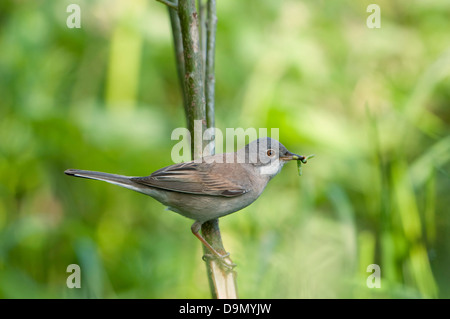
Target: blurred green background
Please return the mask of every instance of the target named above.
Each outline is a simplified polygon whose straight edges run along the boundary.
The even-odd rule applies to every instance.
[[[217,0],[218,23],[216,57],[216,126],[224,131],[228,127],[280,128],[280,141],[293,152],[316,155],[298,177],[294,163],[288,164],[253,205],[220,221],[224,244],[237,265],[238,292],[242,298],[450,298],[450,176],[450,1],[377,1],[381,9],[381,29],[369,29],[366,25],[368,1]],[[0,298],[210,298],[200,242],[190,232],[191,221],[171,212],[151,198],[108,184],[64,176],[64,169],[76,168],[139,176],[171,164],[172,130],[185,125],[166,7],[155,1],[135,0],[9,1],[0,2]],[[80,264],[82,276],[81,289],[66,288],[67,265]],[[72,3],[80,4],[82,29],[67,29],[67,6]],[[381,269],[381,289],[366,287],[369,264],[378,264]]]

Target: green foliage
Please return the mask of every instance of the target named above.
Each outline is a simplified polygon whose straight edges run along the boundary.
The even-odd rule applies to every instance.
[[[368,2],[360,1],[217,1],[216,86],[216,126],[223,130],[228,127],[280,127],[280,141],[295,154],[318,154],[307,173],[298,179],[294,163],[288,164],[253,205],[220,221],[224,244],[237,265],[239,296],[251,298],[450,298],[450,214],[450,133],[450,51],[448,39],[450,7],[449,1],[381,1],[381,29],[366,28]],[[172,129],[186,125],[178,83],[167,8],[155,1],[81,1],[82,29],[67,29],[66,24],[68,1],[27,1],[23,4],[7,1],[0,6],[0,298],[63,298],[209,298],[209,291],[199,243],[190,232],[191,221],[165,210],[162,205],[146,196],[107,184],[67,177],[62,172],[69,167],[138,176],[171,164]],[[82,275],[81,289],[66,288],[67,265],[80,264]],[[368,264],[381,265],[381,288],[368,289],[366,283]]]

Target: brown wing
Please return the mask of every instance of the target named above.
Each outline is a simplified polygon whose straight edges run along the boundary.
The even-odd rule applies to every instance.
[[[150,175],[145,177],[137,177],[131,178],[132,181],[143,185],[173,191],[193,194],[230,197],[238,196],[247,193],[247,189],[228,179],[225,174],[218,174],[213,171],[213,164],[203,163],[188,162],[169,166],[156,171]]]

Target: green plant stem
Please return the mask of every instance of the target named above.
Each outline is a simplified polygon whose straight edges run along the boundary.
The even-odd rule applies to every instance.
[[[203,66],[203,54],[200,43],[199,22],[198,16],[195,5],[195,0],[180,0],[178,4],[178,15],[180,23],[183,49],[184,65],[184,79],[185,95],[187,104],[188,128],[191,134],[191,143],[192,155],[194,159],[201,157],[204,148],[206,144],[203,140],[202,135],[207,125],[205,110],[206,106],[205,97],[205,76]],[[211,293],[213,298],[237,298],[236,279],[236,273],[222,268],[220,262],[212,258],[207,258],[206,262],[208,279],[210,284]],[[225,254],[226,252],[223,246],[217,219],[209,221],[202,224],[202,234],[207,241],[221,254]],[[215,29],[211,32],[212,42],[214,44],[215,33]],[[214,59],[214,46],[212,46],[210,59]],[[195,120],[200,120],[201,125],[195,125]],[[208,3],[208,7],[215,11],[215,8]],[[205,254],[210,252],[203,246]],[[210,16],[215,16],[215,12],[212,15],[208,14],[208,24]],[[214,73],[214,67],[209,71]],[[227,257],[230,264],[232,260]],[[211,108],[214,109],[213,102]]]
[[[207,272],[212,298],[217,299],[238,299],[236,278],[237,272],[233,271],[224,270],[215,259],[207,259],[206,262]],[[204,223],[201,229],[204,237],[219,253],[224,254],[226,253],[222,242],[218,218]],[[203,250],[205,254],[211,254],[204,246]],[[229,263],[232,263],[231,259],[227,257]]]
[[[171,25],[176,63],[177,72],[182,96],[184,110],[187,123],[190,123],[189,114],[186,93],[184,82],[185,73],[184,66],[184,55],[182,39],[180,22],[177,11],[173,7],[168,7],[169,14]],[[178,7],[178,0],[174,0],[174,4]]]
[[[206,7],[203,1],[204,0],[197,0],[197,7],[199,18],[199,29],[200,43],[202,54],[203,68],[203,72],[205,72],[206,50],[206,24],[205,7]]]
[[[215,127],[215,116],[214,111],[215,107],[214,103],[215,97],[215,36],[217,27],[216,4],[216,0],[208,0],[207,5],[207,21],[206,26],[207,42],[205,68],[205,84],[206,110],[206,114],[207,124],[208,128]]]
[[[203,149],[203,143],[195,142],[198,138],[198,132],[195,132],[194,125],[195,120],[201,120],[201,131],[203,132],[206,128],[205,105],[204,80],[203,71],[202,54],[199,41],[199,22],[194,0],[181,0],[178,5],[178,14],[180,22],[184,54],[184,84],[185,88],[189,123],[188,128],[191,133],[191,141],[192,155],[194,159],[201,157]],[[203,140],[201,134],[199,140]]]

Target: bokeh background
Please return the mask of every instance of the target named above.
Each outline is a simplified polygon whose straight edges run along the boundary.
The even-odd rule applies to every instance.
[[[238,291],[242,298],[450,298],[450,163],[450,2],[445,0],[377,1],[381,9],[381,29],[369,29],[366,24],[368,1],[217,0],[218,23],[216,57],[216,126],[224,131],[229,127],[280,128],[280,141],[291,150],[304,155],[316,153],[299,178],[294,162],[287,165],[252,206],[220,220],[224,243],[238,267]],[[62,173],[67,168],[90,169],[135,176],[144,175],[171,163],[172,129],[186,125],[176,73],[169,20],[165,6],[152,0],[0,1],[0,298],[210,298],[200,242],[190,232],[191,221],[165,209],[149,197],[105,183],[71,178]],[[67,289],[67,265],[75,263],[81,265],[82,289]],[[67,29],[67,6],[72,3],[81,5],[82,29]],[[366,287],[369,264],[381,266],[381,288]]]

